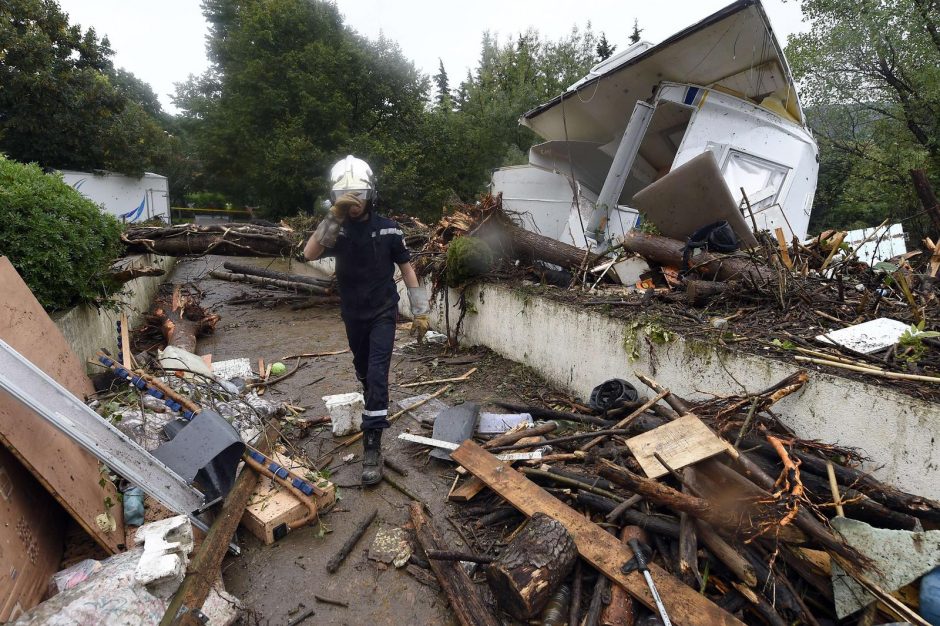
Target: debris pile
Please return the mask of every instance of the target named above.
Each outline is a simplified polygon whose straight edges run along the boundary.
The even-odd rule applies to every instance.
[[[940,524],[940,503],[899,491],[858,469],[862,452],[797,437],[774,417],[773,404],[802,388],[809,378],[803,370],[758,393],[689,403],[639,372],[635,374],[654,394],[647,399],[607,393],[598,395],[589,412],[572,413],[543,407],[501,403],[504,409],[527,412],[534,419],[478,445],[467,436],[438,440],[438,421],[449,419],[449,412],[440,413],[434,423],[435,438],[400,435],[409,444],[451,449],[450,459],[461,466],[448,498],[461,504],[456,525],[467,549],[451,551],[419,503],[412,503],[411,521],[419,550],[408,567],[430,567],[461,624],[497,624],[502,611],[519,620],[539,619],[552,624],[634,624],[645,613],[664,615],[681,624],[829,624],[864,609],[869,620],[881,617],[926,624],[895,592],[937,566],[935,555],[924,559],[904,582],[875,566],[877,549],[857,538],[873,527],[896,531],[916,542],[926,540],[918,531]],[[535,460],[499,460],[496,455],[536,450],[542,452]],[[897,552],[890,557],[907,560],[911,555]],[[852,524],[856,534],[840,532]],[[472,584],[485,579],[487,588]]]

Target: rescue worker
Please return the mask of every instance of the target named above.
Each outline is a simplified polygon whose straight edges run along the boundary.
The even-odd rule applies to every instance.
[[[398,266],[408,292],[413,320],[413,332],[420,340],[428,330],[429,303],[425,288],[420,287],[398,224],[376,213],[377,193],[372,170],[366,162],[351,155],[333,165],[330,174],[332,207],[304,247],[304,258],[313,260],[325,255],[335,257],[337,285],[341,301],[341,312],[357,378],[362,383],[365,400],[362,422],[364,447],[362,485],[374,485],[382,480],[381,438],[383,430],[388,428],[388,377],[395,335],[399,297],[394,278],[394,267]]]

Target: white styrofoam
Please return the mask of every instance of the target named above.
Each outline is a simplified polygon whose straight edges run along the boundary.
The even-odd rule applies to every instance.
[[[362,418],[362,412],[364,408],[364,396],[360,393],[356,392],[326,396],[322,398],[331,417],[333,436],[343,436],[356,433],[361,430]]]
[[[836,330],[817,336],[817,340],[823,342],[837,344],[865,354],[869,354],[880,351],[897,343],[902,334],[908,329],[909,325],[899,321],[888,318],[879,318],[852,326]]]
[[[150,588],[155,595],[164,596],[158,589],[165,587],[171,594],[184,578],[188,561],[188,555],[192,551],[194,543],[191,520],[183,514],[146,524],[137,529],[135,540],[144,545],[144,550],[134,574],[135,581]]]

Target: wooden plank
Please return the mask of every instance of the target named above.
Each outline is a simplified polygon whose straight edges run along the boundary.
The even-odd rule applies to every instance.
[[[541,511],[562,523],[574,538],[582,557],[650,609],[655,610],[655,604],[641,573],[636,571],[624,575],[620,570],[621,566],[632,558],[632,552],[614,537],[530,481],[506,463],[501,462],[474,442],[468,441],[452,454],[452,458],[483,481],[492,489],[527,516]],[[650,570],[671,620],[681,626],[744,626],[741,622],[652,562]]]
[[[113,484],[108,481],[102,487],[98,461],[51,424],[0,390],[0,440],[26,467],[93,539],[111,554],[119,552],[125,543],[123,513],[120,498]],[[0,301],[0,335],[2,339],[76,396],[83,399],[94,391],[83,365],[55,324],[43,309],[6,257],[0,257],[0,292],[5,295]],[[108,512],[115,521],[115,530],[101,530],[95,520],[97,516]],[[106,500],[113,505],[106,507]]]
[[[727,444],[713,433],[698,417],[692,414],[686,414],[675,420],[642,434],[631,438],[625,442],[648,477],[655,478],[668,474],[668,470],[653,455],[657,452],[672,469],[678,469],[716,455],[727,450]]]
[[[270,544],[275,542],[274,532],[278,527],[304,518],[308,513],[308,507],[299,501],[292,493],[267,476],[262,476],[250,497],[240,524],[265,543]],[[319,513],[326,511],[335,503],[335,486],[327,480],[319,483],[310,482],[314,487],[314,499]],[[301,477],[305,476],[311,469],[297,460],[275,453],[271,458],[277,463]]]
[[[121,328],[120,333],[122,365],[129,371],[133,370],[134,366],[129,335],[129,323],[126,313],[122,310],[120,318]]]
[[[790,257],[784,232],[781,227],[775,228],[775,233],[782,260],[787,269],[792,269],[793,265]]]

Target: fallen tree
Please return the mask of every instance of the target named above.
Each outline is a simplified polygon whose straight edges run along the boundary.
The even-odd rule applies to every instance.
[[[235,256],[264,256],[301,258],[303,235],[287,228],[239,223],[205,225],[187,224],[168,226],[144,226],[130,228],[122,234],[121,238],[128,252],[142,253],[147,252],[160,255],[179,256],[213,254]]]
[[[331,295],[332,291],[326,287],[301,282],[297,282],[244,274],[239,274],[217,270],[213,270],[208,274],[213,278],[233,282],[241,282],[263,286],[269,286],[296,292],[302,292],[325,296]]]
[[[266,268],[260,268],[233,262],[228,262],[223,263],[223,267],[233,273],[249,275],[297,283],[304,283],[324,287],[331,285],[333,281],[329,279],[277,271]]]

